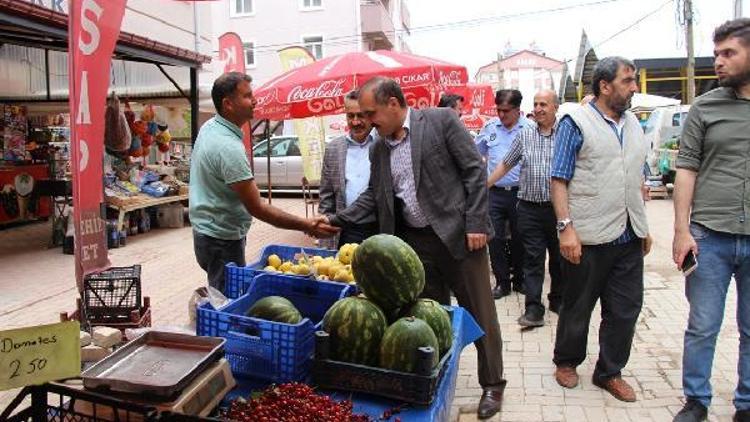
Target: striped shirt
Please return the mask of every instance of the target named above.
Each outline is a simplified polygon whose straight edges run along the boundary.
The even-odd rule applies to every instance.
[[[554,142],[555,144],[553,160],[551,172],[551,177],[569,181],[573,178],[576,163],[577,155],[581,148],[584,141],[582,133],[576,124],[570,116],[566,115],[559,122]],[[593,102],[589,103],[608,124],[615,133],[621,146],[623,145],[623,130],[625,119],[623,118],[616,122],[602,113]],[[626,229],[620,237],[607,244],[613,246],[627,243],[637,237],[633,230],[629,219],[628,218]]]
[[[390,156],[391,174],[394,186],[393,187],[395,196],[403,201],[403,217],[405,221],[410,227],[419,228],[429,226],[429,222],[420,207],[418,202],[414,176],[411,149],[410,126],[410,107],[407,112],[403,127],[405,130],[405,136],[402,140],[398,140],[387,137],[384,140],[390,149]]]
[[[520,178],[518,198],[523,200],[537,203],[550,202],[550,175],[554,141],[555,126],[549,135],[544,135],[536,124],[529,124],[518,133],[503,161],[507,167],[513,167],[520,163]]]

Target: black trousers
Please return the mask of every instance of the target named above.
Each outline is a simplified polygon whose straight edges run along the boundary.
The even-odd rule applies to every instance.
[[[489,215],[496,235],[489,242],[490,259],[497,286],[501,286],[504,290],[510,290],[511,286],[510,277],[510,271],[505,257],[506,229],[506,222],[509,223],[511,235],[511,260],[513,268],[514,283],[522,283],[523,277],[523,246],[518,228],[517,199],[518,188],[507,190],[494,187],[489,189]]]
[[[643,256],[641,238],[624,244],[613,246],[600,245],[583,247],[580,265],[575,265],[564,259],[562,261],[562,274],[567,283],[558,322],[553,362],[557,365],[576,367],[586,359],[586,348],[590,317],[597,300],[601,300],[601,311],[602,319],[599,329],[599,355],[593,375],[601,380],[620,375],[621,370],[627,363],[629,359],[635,327],[643,303]]]
[[[343,228],[340,233],[338,243],[338,248],[347,243],[360,243],[367,238],[379,233],[379,226],[377,222],[370,222],[372,223],[356,224],[350,225]]]
[[[485,335],[475,342],[478,354],[478,368],[479,382],[483,387],[496,386],[504,386],[506,382],[503,378],[502,339],[489,277],[488,253],[486,248],[470,252],[465,258],[458,260],[452,256],[440,238],[430,228],[418,229],[400,227],[397,234],[413,248],[424,265],[426,280],[425,288],[421,296],[435,300],[446,305],[450,305],[450,291],[454,293],[459,305],[465,308],[479,324]]]
[[[246,238],[235,240],[225,240],[212,237],[193,231],[194,247],[195,256],[200,267],[206,272],[209,285],[224,293],[224,271],[226,263],[233,262],[240,266],[246,266],[245,255]]]
[[[525,253],[523,266],[524,276],[525,306],[527,311],[532,310],[540,315],[544,314],[545,309],[541,299],[542,295],[545,271],[545,263],[548,252],[549,254],[549,272],[551,280],[550,291],[547,298],[550,304],[562,302],[563,280],[561,275],[559,243],[556,228],[556,215],[550,202],[536,203],[523,200],[519,200],[517,208],[518,214],[518,226]]]

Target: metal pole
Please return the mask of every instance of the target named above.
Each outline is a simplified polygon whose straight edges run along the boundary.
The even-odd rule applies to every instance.
[[[271,204],[272,202],[272,194],[271,171],[271,143],[270,120],[266,118],[264,129],[264,137],[267,143],[267,179],[268,199],[268,203]]]
[[[190,67],[190,88],[191,116],[191,136],[192,144],[194,144],[198,133],[199,107],[198,76],[198,67]]]
[[[687,57],[687,78],[686,103],[691,104],[695,97],[695,62],[694,51],[693,28],[693,15],[692,0],[684,0],[684,16],[686,24],[686,35]]]
[[[45,72],[46,94],[46,100],[49,101],[51,100],[50,73],[49,66],[49,48],[44,50]]]
[[[734,18],[737,19],[742,17],[742,4],[743,0],[735,0],[734,3]]]
[[[502,72],[500,63],[502,56],[498,51],[497,56],[497,69],[496,67],[498,81],[497,90],[498,90],[502,89],[504,84],[502,80],[503,76],[503,72]]]

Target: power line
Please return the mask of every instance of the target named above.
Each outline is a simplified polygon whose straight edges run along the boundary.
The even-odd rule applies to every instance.
[[[460,28],[477,26],[488,23],[496,23],[511,19],[522,18],[572,10],[580,8],[589,7],[624,1],[625,0],[598,0],[594,1],[533,11],[522,12],[511,14],[477,18],[454,22],[421,26],[412,28],[409,30],[396,29],[388,31],[384,31],[384,35],[396,35],[406,33],[410,34],[416,32],[426,32],[459,29]],[[338,46],[356,44],[365,38],[360,34],[352,34],[333,37],[328,38],[324,40],[324,46]],[[280,49],[286,47],[299,45],[298,41],[290,42],[278,43],[255,46],[254,51],[258,53],[276,52]]]

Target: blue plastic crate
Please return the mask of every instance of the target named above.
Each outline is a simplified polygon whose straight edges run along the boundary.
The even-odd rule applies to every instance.
[[[303,381],[308,377],[314,350],[314,332],[320,329],[325,312],[338,300],[352,294],[351,286],[340,283],[319,281],[278,274],[263,273],[254,278],[248,293],[215,310],[208,302],[197,309],[197,335],[226,337],[225,353],[235,376],[248,376],[278,382]],[[283,296],[291,301],[305,318],[297,324],[285,324],[244,316],[246,311],[258,300],[271,295]]]
[[[263,269],[266,265],[268,257],[273,254],[278,255],[282,261],[293,260],[295,255],[303,251],[310,256],[318,255],[324,257],[335,256],[337,251],[333,250],[284,245],[267,245],[261,252],[258,260],[243,267],[238,266],[234,263],[228,263],[225,268],[225,296],[229,298],[236,298],[245,293],[254,276],[258,274],[265,274]]]

